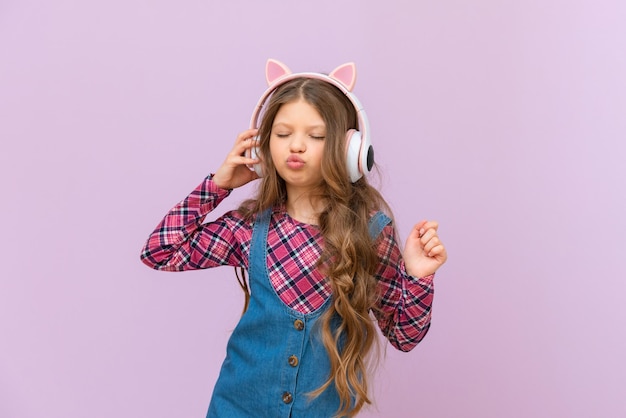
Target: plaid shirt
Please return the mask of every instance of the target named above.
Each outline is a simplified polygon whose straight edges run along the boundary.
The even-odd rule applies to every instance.
[[[228,212],[213,222],[203,223],[205,216],[215,208],[230,192],[216,186],[209,176],[186,198],[171,209],[149,237],[141,254],[142,261],[151,268],[167,271],[180,271],[209,268],[224,265],[248,268],[248,260],[253,228],[252,222],[246,222],[237,211]],[[322,251],[323,239],[317,227],[299,222],[289,216],[282,207],[278,207],[273,210],[270,222],[267,249],[268,253],[267,266],[270,279],[277,294],[285,305],[305,314],[320,308],[331,294],[331,286],[316,266]],[[406,273],[392,225],[387,225],[376,240],[380,262],[376,274],[380,296],[373,312],[383,333],[395,348],[409,352],[425,336],[430,325],[433,290],[433,276],[414,278]]]

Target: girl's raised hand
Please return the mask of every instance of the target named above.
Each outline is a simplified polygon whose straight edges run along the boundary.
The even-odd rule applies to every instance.
[[[428,276],[434,273],[447,259],[447,252],[444,246],[439,239],[437,230],[439,225],[436,221],[422,221],[414,226],[407,239],[403,255],[404,260],[407,273],[412,276],[420,278]]]
[[[225,189],[233,189],[241,186],[259,177],[254,171],[249,169],[248,165],[252,165],[260,161],[256,159],[245,157],[245,152],[255,146],[254,136],[258,133],[258,129],[249,129],[239,134],[232,149],[227,156],[225,160],[219,168],[214,174],[212,180],[219,187]]]

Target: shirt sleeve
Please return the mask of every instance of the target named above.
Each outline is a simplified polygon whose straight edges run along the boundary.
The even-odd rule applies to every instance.
[[[418,278],[413,277],[407,274],[401,252],[396,240],[393,226],[389,224],[383,230],[377,241],[380,262],[376,276],[378,283],[380,297],[377,308],[373,311],[382,332],[394,347],[402,351],[410,351],[425,337],[430,326],[432,305],[434,292],[434,275]]]
[[[247,259],[244,255],[243,243],[247,223],[235,212],[229,212],[215,221],[204,224],[203,220],[207,214],[217,207],[220,202],[230,194],[230,190],[220,189],[212,180],[212,175],[209,175],[192,193],[171,209],[165,216],[150,235],[142,250],[140,258],[143,263],[154,269],[168,271],[178,271],[202,269],[223,265],[247,268]]]

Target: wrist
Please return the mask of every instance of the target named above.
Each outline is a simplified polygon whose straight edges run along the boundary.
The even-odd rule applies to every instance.
[[[219,179],[216,179],[215,174],[216,173],[210,173],[206,180],[208,180],[213,183],[213,185],[222,190],[230,192],[234,189],[227,187],[226,187],[221,184],[220,185]]]
[[[409,276],[415,279],[430,279],[434,278],[436,272],[430,271],[426,271],[425,269],[415,268],[415,266],[408,266],[403,259],[403,265],[402,267],[407,276]]]

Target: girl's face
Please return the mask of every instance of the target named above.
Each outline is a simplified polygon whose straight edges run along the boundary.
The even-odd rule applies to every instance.
[[[275,116],[271,130],[269,147],[272,160],[280,177],[285,181],[288,187],[302,189],[311,189],[321,184],[322,180],[321,169],[326,133],[326,126],[322,118],[316,109],[304,100],[301,99],[282,105]]]

